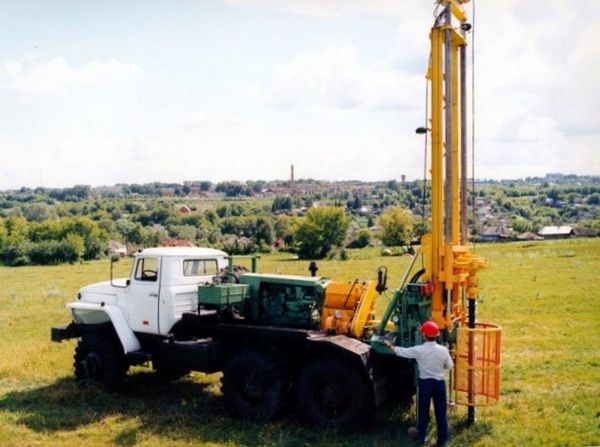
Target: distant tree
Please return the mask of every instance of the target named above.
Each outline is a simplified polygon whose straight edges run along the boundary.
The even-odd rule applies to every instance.
[[[416,236],[420,237],[430,232],[431,230],[429,221],[425,220],[425,221],[421,218],[419,218],[415,223],[414,221],[413,234]]]
[[[246,185],[239,182],[234,181],[232,182],[222,182],[217,184],[215,188],[216,191],[225,193],[225,195],[229,197],[233,197],[245,195],[249,195],[249,191]]]
[[[24,241],[27,239],[28,227],[28,223],[26,219],[22,217],[18,216],[12,216],[3,221],[6,231],[7,235],[7,239],[9,243],[16,243]]]
[[[204,211],[204,215],[206,219],[206,220],[212,224],[215,224],[217,220],[219,217],[217,213],[213,210],[211,209]]]
[[[587,203],[591,205],[600,205],[600,194],[598,193],[593,193],[595,194],[590,194],[587,198]]]
[[[358,248],[363,248],[368,246],[370,242],[371,234],[370,230],[365,229],[361,229],[358,233],[356,239],[356,244]]]
[[[98,225],[90,219],[86,217],[75,217],[70,219],[64,219],[61,223],[63,237],[70,233],[76,234],[82,237],[85,247],[83,255],[83,259],[90,260],[98,258],[103,252],[108,239],[108,235],[98,227]]]
[[[289,216],[285,215],[281,215],[277,217],[277,218],[274,224],[274,230],[276,238],[283,238],[287,235],[291,233],[291,220]]]
[[[143,227],[140,223],[134,224],[128,232],[126,242],[133,244],[144,244],[149,237],[145,228],[153,228],[151,227]],[[149,244],[152,245],[157,245],[155,244]]]
[[[28,239],[33,242],[39,242],[45,240],[58,240],[65,236],[64,229],[60,220],[48,220],[41,223],[31,223],[28,230]]]
[[[160,244],[170,237],[167,230],[160,226],[155,226],[153,227],[147,227],[139,229],[140,239],[140,243],[152,247],[160,245]]]
[[[384,212],[379,221],[379,223],[382,228],[380,236],[383,243],[388,246],[397,246],[409,244],[413,233],[413,215],[407,210],[400,207],[392,207]]]
[[[141,212],[144,208],[140,203],[131,201],[128,201],[123,204],[123,209],[129,213],[131,214],[135,214]]]
[[[35,203],[28,206],[22,207],[22,214],[28,221],[41,222],[49,218],[49,210],[47,205],[43,203]]]
[[[386,184],[386,188],[393,191],[398,191],[399,187],[398,186],[398,182],[395,180],[389,180]]]
[[[151,220],[152,223],[157,224],[164,224],[171,214],[169,210],[165,208],[159,208],[152,211],[150,216]]]
[[[194,242],[197,238],[197,234],[198,232],[196,227],[192,225],[174,225],[167,228],[169,232],[173,238],[186,240]]]
[[[260,193],[264,187],[265,187],[266,183],[264,180],[259,180],[255,181],[247,181],[246,184],[249,190],[254,193]]]
[[[512,221],[512,227],[513,231],[520,234],[521,233],[533,231],[534,228],[532,223],[529,221],[525,219],[521,218],[517,218]]]
[[[65,237],[63,241],[63,246],[64,262],[68,262],[73,263],[78,261],[83,258],[86,252],[86,246],[83,238],[79,235],[72,233],[68,233]]]
[[[289,196],[276,196],[273,202],[271,209],[271,211],[275,213],[276,212],[280,210],[287,210],[291,211],[293,207],[293,202],[291,197]]]
[[[252,238],[255,243],[260,246],[263,245],[270,245],[273,241],[273,229],[272,224],[270,218],[263,216],[258,216],[255,221],[252,230]]]
[[[137,224],[127,219],[123,219],[116,220],[115,225],[118,232],[122,237],[125,242],[125,244],[130,243],[130,234],[136,225]]]
[[[201,181],[199,184],[200,190],[205,192],[210,190],[212,186],[212,183],[209,181]]]
[[[349,226],[349,222],[342,209],[333,207],[325,207],[321,208],[312,208],[308,211],[306,216],[298,225],[295,234],[295,239],[299,256],[306,259],[314,258],[319,259],[325,257],[332,247],[343,243]]]
[[[361,198],[358,194],[355,194],[351,199],[347,201],[347,207],[350,209],[358,210],[359,209],[363,206],[363,202]]]

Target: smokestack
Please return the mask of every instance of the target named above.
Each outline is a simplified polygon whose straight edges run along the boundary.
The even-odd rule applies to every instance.
[[[406,180],[406,177],[403,173],[401,176],[401,184],[404,185]]]
[[[295,165],[291,164],[291,173],[290,190],[290,194],[293,195],[294,193],[294,166]]]

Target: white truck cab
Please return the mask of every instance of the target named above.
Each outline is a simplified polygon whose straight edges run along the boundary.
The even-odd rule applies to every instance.
[[[180,320],[183,313],[197,311],[197,292],[199,284],[211,283],[220,270],[227,267],[227,254],[223,251],[207,248],[160,247],[144,249],[136,254],[129,278],[122,278],[90,285],[82,288],[78,294],[78,301],[67,305],[76,324],[93,324],[112,323],[126,353],[141,349],[135,333],[142,333],[167,336],[176,322]]]

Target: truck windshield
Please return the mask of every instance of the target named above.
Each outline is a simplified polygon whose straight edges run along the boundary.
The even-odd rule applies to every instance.
[[[157,281],[158,275],[158,267],[159,263],[157,258],[139,258],[137,261],[134,279],[137,281]]]

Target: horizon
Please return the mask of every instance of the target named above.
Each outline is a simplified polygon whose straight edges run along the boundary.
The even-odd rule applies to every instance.
[[[88,184],[82,183],[64,186],[29,186],[23,185],[19,187],[15,188],[0,189],[0,193],[9,192],[13,191],[18,192],[23,189],[34,190],[41,188],[48,190],[56,190],[72,188],[78,186],[88,186],[93,189],[119,187],[117,186],[147,185],[154,184],[183,186],[187,184],[209,181],[213,187],[220,183],[233,182],[238,182],[243,184],[249,182],[263,181],[267,183],[272,183],[279,182],[283,183],[291,181],[288,179],[267,179],[259,178],[257,179],[232,179],[213,181],[205,179],[185,180],[177,182],[153,180],[141,183],[133,183],[119,182],[112,184]],[[475,178],[474,181],[480,183],[491,182],[524,182],[534,180],[542,180],[552,182],[549,178],[550,176],[573,177],[583,178],[600,179],[600,175],[588,174],[568,174],[557,172],[553,172],[540,176],[532,176],[521,178]],[[339,180],[308,178],[302,177],[294,180],[296,182],[310,181],[331,183],[355,182],[368,184],[373,183],[385,183],[391,181],[401,182],[400,178],[372,180],[348,179]],[[406,179],[404,181],[408,183],[422,180],[422,178]],[[468,182],[472,182],[474,180],[469,177]],[[426,180],[430,181],[430,177]]]

